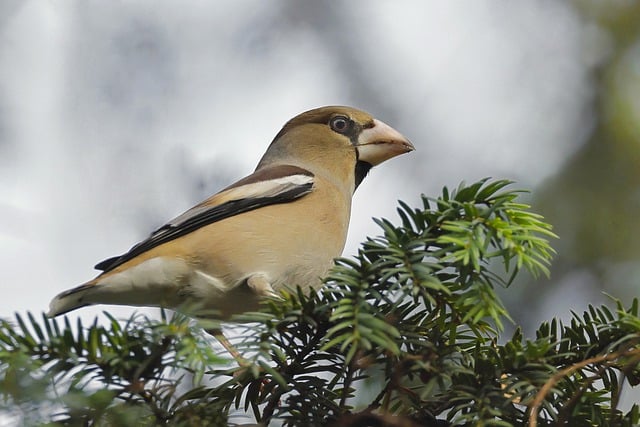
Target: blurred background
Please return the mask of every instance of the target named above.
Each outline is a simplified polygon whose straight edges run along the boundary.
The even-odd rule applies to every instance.
[[[121,253],[169,219],[252,170],[269,143],[286,120],[307,109],[329,104],[345,104],[363,108],[408,136],[418,150],[375,168],[356,193],[346,256],[353,253],[365,236],[379,233],[370,217],[394,218],[398,198],[416,205],[421,193],[436,196],[444,185],[452,187],[487,176],[516,180],[518,187],[533,190],[526,199],[555,226],[557,255],[550,279],[526,279],[501,292],[512,315],[530,336],[539,322],[557,316],[568,320],[571,309],[581,312],[588,304],[608,301],[604,291],[630,302],[640,287],[640,1],[597,0],[505,2],[494,0],[467,2],[433,1],[369,2],[227,1],[44,2],[35,0],[2,0],[0,8],[0,317],[28,310],[40,313],[56,293],[94,277],[94,263]],[[100,306],[71,313],[90,319],[105,308]],[[129,308],[108,309],[117,315],[128,316]]]

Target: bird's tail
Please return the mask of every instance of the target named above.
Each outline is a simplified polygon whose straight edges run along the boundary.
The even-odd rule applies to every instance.
[[[95,283],[88,282],[84,284],[63,292],[54,297],[50,303],[49,310],[46,317],[55,317],[76,309],[93,304],[85,299],[87,293],[95,287]]]

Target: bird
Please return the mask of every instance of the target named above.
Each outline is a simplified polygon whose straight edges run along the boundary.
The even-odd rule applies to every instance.
[[[55,317],[85,306],[100,304],[159,307],[179,310],[192,304],[223,319],[258,308],[261,300],[288,286],[301,286],[304,290],[322,283],[322,278],[344,250],[350,217],[352,195],[372,168],[387,160],[415,149],[409,140],[387,124],[356,108],[343,106],[326,106],[301,113],[287,122],[272,140],[253,173],[239,180],[166,223],[124,254],[104,260],[94,267],[101,273],[85,283],[60,293],[52,299],[47,316]]]

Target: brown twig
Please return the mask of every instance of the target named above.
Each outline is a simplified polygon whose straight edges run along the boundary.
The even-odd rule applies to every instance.
[[[558,372],[549,379],[538,392],[530,405],[530,410],[528,427],[537,427],[537,420],[540,408],[545,398],[555,384],[565,377],[571,375],[576,371],[585,367],[591,364],[595,364],[599,363],[612,361],[624,356],[633,356],[640,357],[640,347],[633,350],[624,350],[590,358],[574,364]]]
[[[558,414],[558,425],[564,425],[571,412],[575,406],[586,392],[589,386],[591,386],[596,380],[601,379],[608,366],[601,366],[598,370],[596,374],[590,377],[586,377],[586,380],[582,383],[580,387],[559,411]]]

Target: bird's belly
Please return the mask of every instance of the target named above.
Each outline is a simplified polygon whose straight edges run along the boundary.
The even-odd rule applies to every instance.
[[[339,214],[329,209],[310,211],[309,217],[293,223],[286,210],[291,208],[285,204],[268,206],[238,216],[232,221],[221,221],[210,225],[211,233],[198,233],[201,239],[208,238],[195,246],[203,248],[195,260],[201,270],[215,277],[233,287],[254,275],[264,275],[276,291],[284,286],[308,288],[320,284],[320,280],[332,265],[333,259],[341,255],[345,243],[349,210],[345,213]],[[306,198],[295,203],[307,202]],[[245,242],[238,246],[237,241]]]

